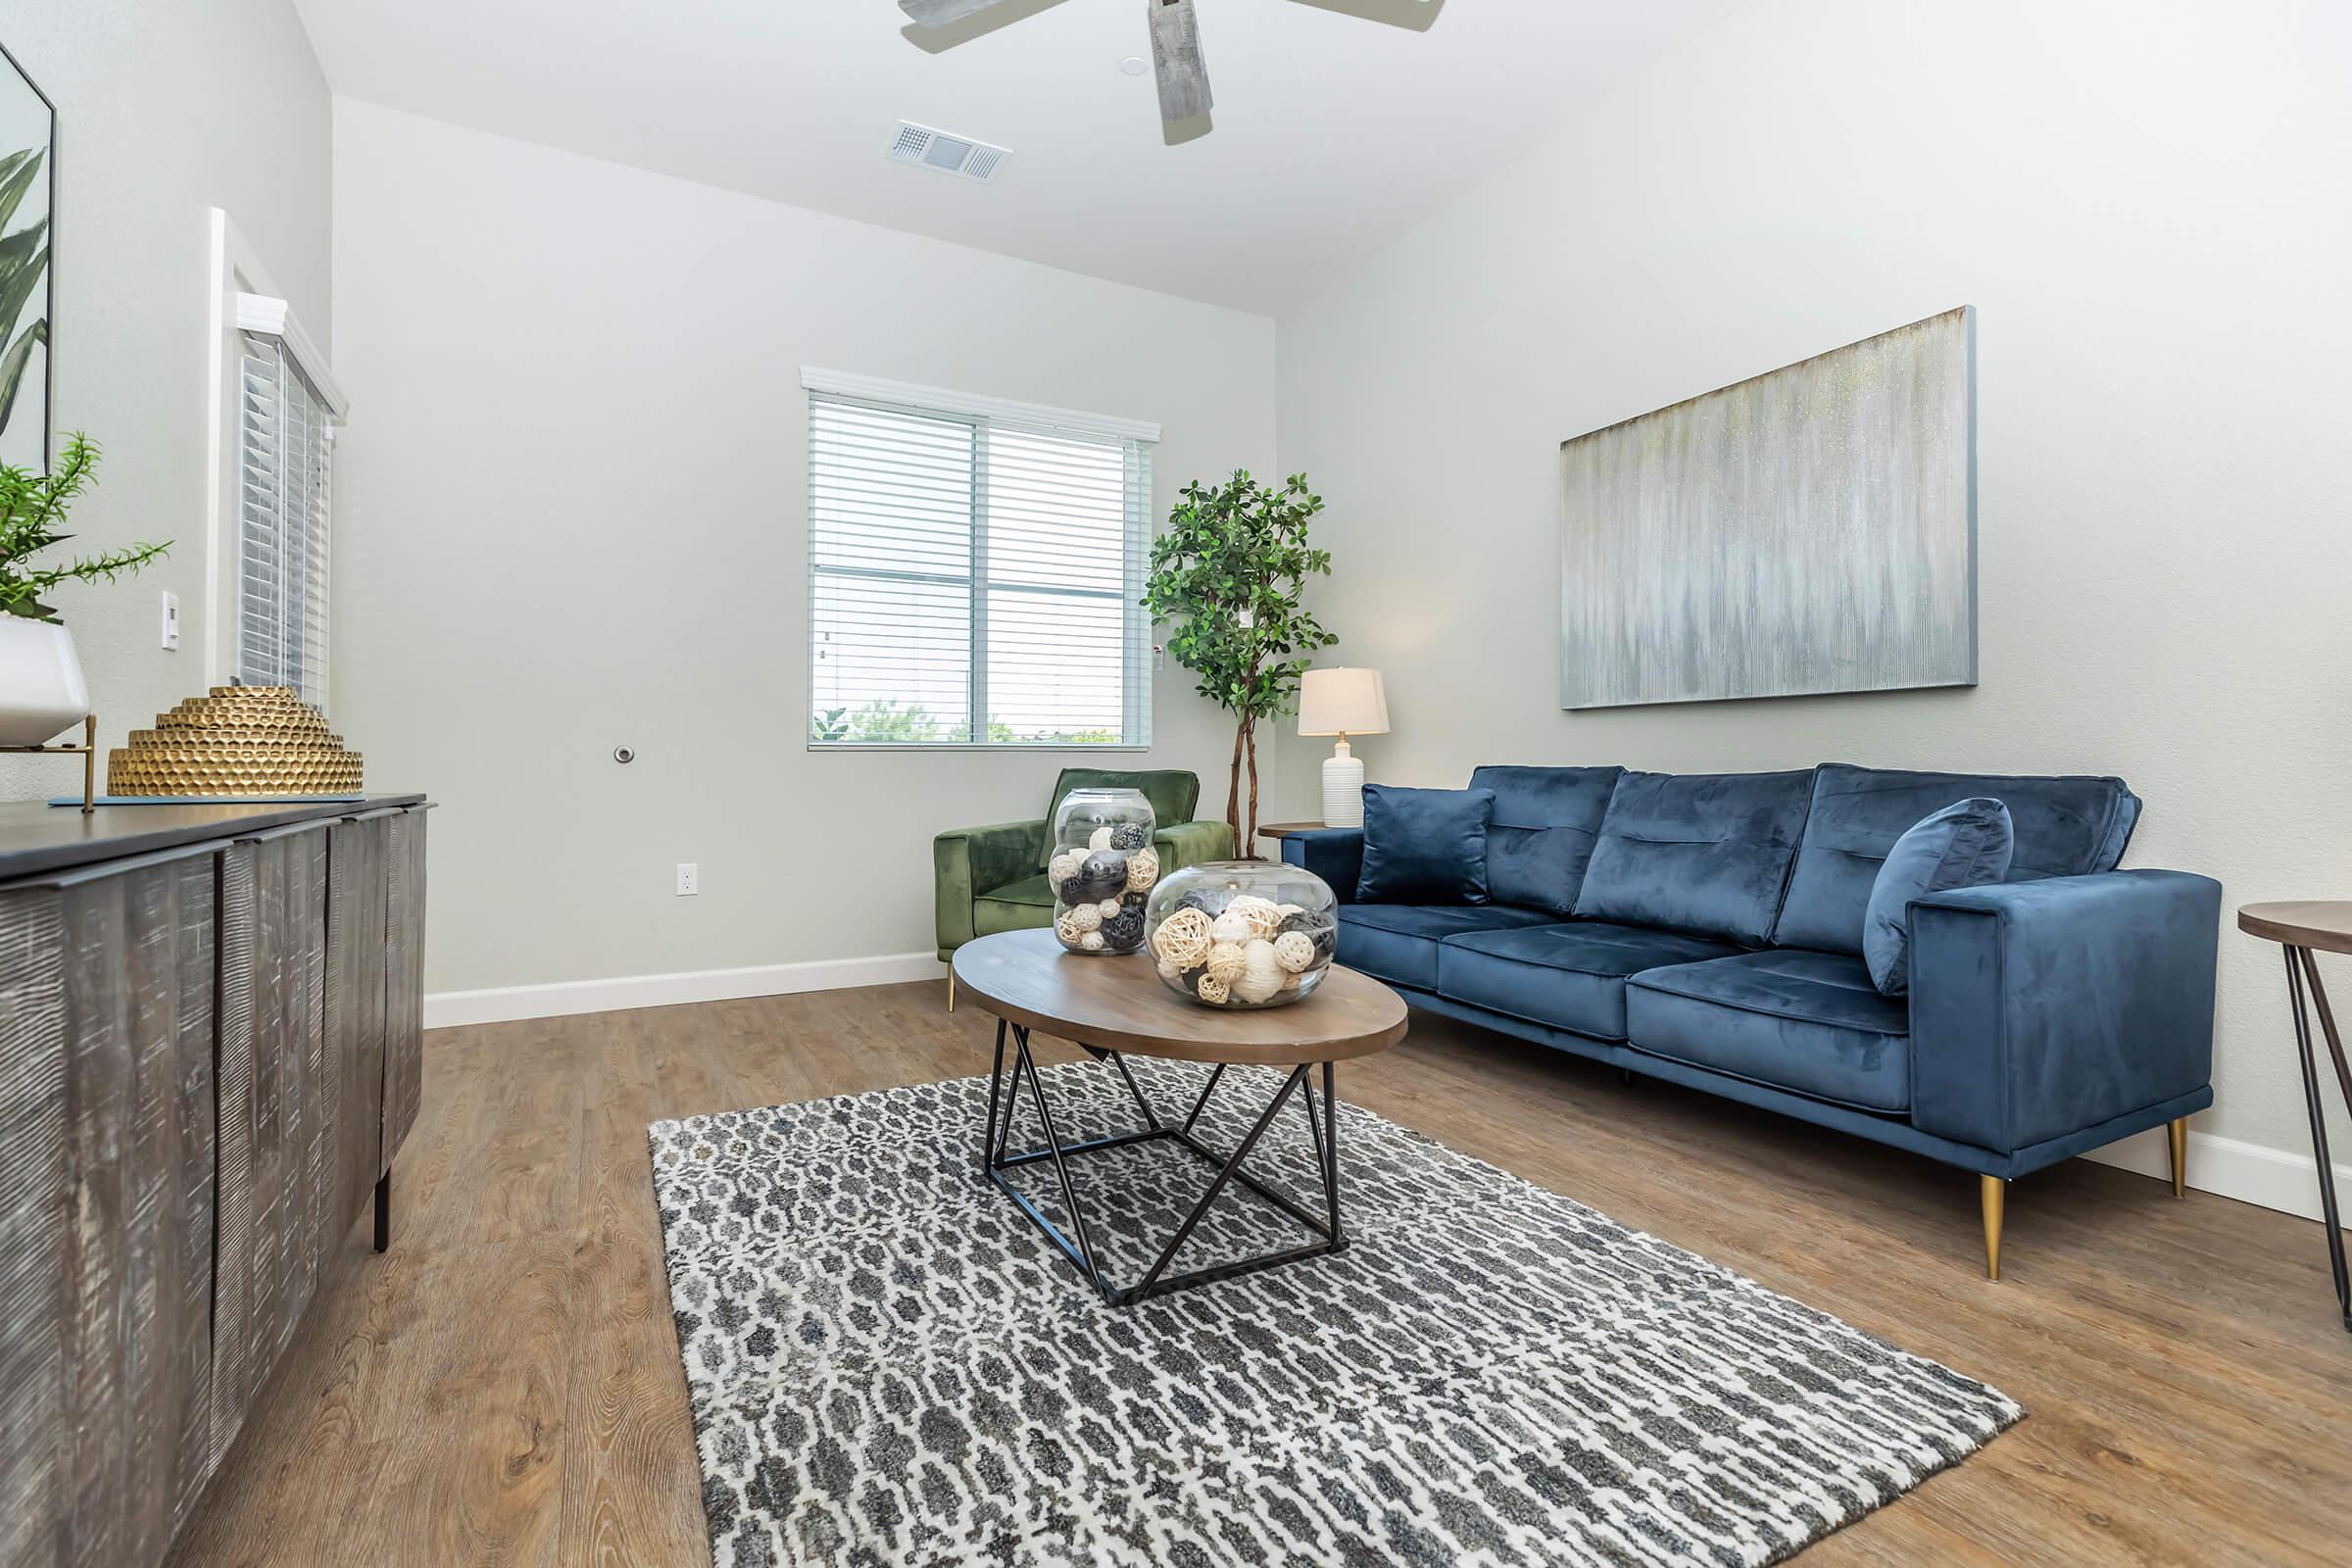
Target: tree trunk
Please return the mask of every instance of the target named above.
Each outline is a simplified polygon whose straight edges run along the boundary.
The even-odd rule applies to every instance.
[[[1255,847],[1259,787],[1254,737],[1254,716],[1247,726],[1250,786],[1249,812],[1248,824],[1249,830],[1248,847],[1242,858],[1255,860]]]
[[[1234,854],[1242,854],[1240,788],[1245,744],[1250,722],[1245,717],[1238,720],[1231,769],[1227,808],[1225,819],[1236,842]]]

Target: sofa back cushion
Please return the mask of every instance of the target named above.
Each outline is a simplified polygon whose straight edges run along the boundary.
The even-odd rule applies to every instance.
[[[1865,911],[1881,865],[1895,843],[1913,824],[1947,806],[1974,797],[1997,799],[2007,808],[2013,824],[2014,850],[2007,882],[2108,871],[2119,863],[2140,811],[2140,802],[2120,779],[2108,777],[2013,776],[1903,771],[1834,763],[1817,768],[1811,810],[1773,942],[1778,946],[1861,954]]]
[[[1617,781],[1573,912],[1580,917],[1607,919],[1716,936],[1753,946],[1762,945],[1773,927],[1803,827],[1813,783],[1810,769],[1781,773],[1690,775],[1627,772]]]
[[[1493,791],[1494,801],[1487,843],[1488,890],[1494,903],[1572,915],[1598,831],[1622,768],[1488,765],[1474,769],[1469,787]]]
[[[1133,788],[1144,794],[1153,809],[1156,827],[1164,828],[1193,819],[1199,798],[1200,784],[1197,774],[1188,770],[1111,770],[1068,766],[1060,771],[1045,811],[1046,827],[1040,869],[1044,869],[1053,853],[1053,818],[1063,799],[1075,789]]]

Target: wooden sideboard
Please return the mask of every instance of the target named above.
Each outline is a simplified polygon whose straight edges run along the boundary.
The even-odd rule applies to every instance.
[[[332,1273],[356,1220],[373,1206],[377,1250],[387,1245],[392,1158],[416,1118],[419,1095],[426,809],[421,796],[329,805],[104,808],[90,816],[34,805],[0,807],[0,1564],[137,1568],[161,1562]]]

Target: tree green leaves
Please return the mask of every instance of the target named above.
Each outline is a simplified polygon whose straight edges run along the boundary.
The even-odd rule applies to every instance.
[[[1228,815],[1241,854],[1250,850],[1240,811],[1240,780],[1246,755],[1251,780],[1250,830],[1254,828],[1256,785],[1254,728],[1257,720],[1290,712],[1313,652],[1338,642],[1300,603],[1306,577],[1331,573],[1330,553],[1307,544],[1308,523],[1325,506],[1300,473],[1268,487],[1243,468],[1219,486],[1187,483],[1153,546],[1143,606],[1157,623],[1172,627],[1164,646],[1179,664],[1197,673],[1200,693],[1237,715],[1238,725]]]
[[[121,573],[133,572],[168,552],[172,544],[135,543],[126,549],[72,559],[57,566],[36,568],[28,564],[29,556],[72,539],[62,528],[68,507],[92,482],[100,448],[78,432],[71,436],[52,473],[43,476],[13,466],[0,466],[0,612],[27,618],[57,622],[57,612],[39,597],[62,581],[113,581]]]

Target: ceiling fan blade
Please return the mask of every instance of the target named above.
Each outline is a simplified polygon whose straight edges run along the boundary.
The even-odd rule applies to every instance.
[[[1201,53],[1194,0],[1147,0],[1156,78],[1163,120],[1172,123],[1207,114],[1214,104]]]
[[[900,7],[916,24],[927,27],[943,26],[964,19],[999,4],[1003,0],[899,0]]]

